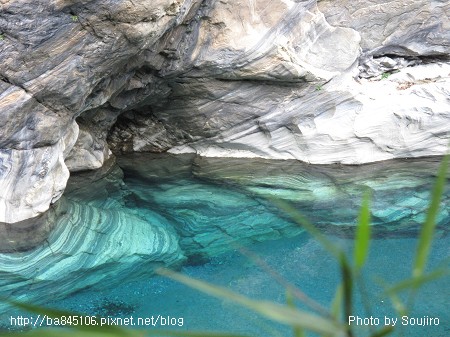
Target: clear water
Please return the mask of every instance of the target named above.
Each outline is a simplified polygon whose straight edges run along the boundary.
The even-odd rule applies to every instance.
[[[149,317],[158,315],[183,318],[183,327],[172,326],[171,329],[222,331],[245,333],[250,336],[293,336],[290,329],[226,301],[208,296],[176,282],[160,277],[153,277],[146,280],[131,282],[105,292],[82,292],[56,305],[73,310],[98,314],[98,304],[108,299],[133,305],[134,312],[122,317]],[[315,240],[305,234],[300,234],[298,237],[254,244],[247,248],[257,255],[287,281],[324,306],[329,307],[339,280],[340,274],[335,261]],[[365,292],[364,296],[358,292],[353,315],[363,317],[378,317],[383,325],[384,316],[398,317],[388,297],[383,294],[383,287],[380,283],[392,284],[410,275],[412,255],[417,243],[413,238],[375,239],[371,247],[368,267],[364,272]],[[182,267],[182,272],[188,275],[235,291],[255,299],[263,299],[285,303],[285,291],[268,272],[237,251],[231,251],[215,257],[203,265]],[[448,336],[450,315],[448,304],[450,281],[447,277],[431,282],[421,290],[415,300],[414,310],[408,315],[412,317],[439,317],[440,326],[403,326],[393,335],[398,336]],[[441,256],[448,256],[449,237],[436,240],[430,264],[436,266],[442,262]],[[352,247],[352,240],[336,239],[344,247]],[[371,331],[366,327],[360,327],[358,336],[366,336]],[[366,313],[363,303],[363,299],[370,305],[370,311]]]
[[[85,177],[74,177],[67,193],[68,201],[88,204],[94,207],[122,209],[154,222],[162,217],[175,228],[181,247],[188,258],[180,270],[187,275],[225,287],[252,298],[285,303],[285,288],[276,281],[272,274],[276,273],[324,307],[329,307],[341,278],[337,263],[331,255],[287,216],[274,207],[272,198],[286,200],[304,214],[334,242],[351,254],[355,224],[361,195],[369,187],[373,192],[372,212],[374,224],[369,259],[355,293],[353,316],[379,318],[382,328],[385,316],[399,318],[383,289],[410,276],[419,227],[428,204],[428,198],[438,163],[437,159],[403,162],[399,161],[356,167],[340,167],[308,166],[293,162],[275,162],[256,160],[228,160],[146,155],[120,158],[118,162],[124,172],[123,184],[117,184],[118,178],[85,183]],[[162,277],[150,273],[106,289],[88,288],[47,305],[92,315],[119,317],[170,317],[175,324],[169,327],[158,324],[147,329],[168,328],[180,330],[205,330],[238,332],[253,336],[293,336],[290,328],[271,321],[225,300],[214,298]],[[394,336],[450,336],[450,312],[449,307],[450,279],[448,275],[430,282],[415,296],[413,309],[408,316],[416,318],[427,316],[439,318],[439,326],[400,326]],[[441,206],[437,234],[430,257],[429,268],[444,266],[448,269],[450,238],[448,234],[450,195],[447,187]],[[254,253],[263,263],[258,263],[242,253],[241,246]],[[371,326],[361,326],[356,329],[358,337],[369,335]],[[298,301],[299,308],[307,307]]]

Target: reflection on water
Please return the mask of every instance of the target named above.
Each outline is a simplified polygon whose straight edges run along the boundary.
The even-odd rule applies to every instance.
[[[183,286],[159,277],[151,277],[153,268],[160,265],[184,265],[183,272],[230,288],[250,296],[284,302],[284,289],[275,283],[269,273],[239,253],[239,247],[247,246],[287,280],[324,305],[329,306],[340,277],[335,261],[288,216],[280,212],[273,204],[272,199],[285,200],[294,206],[335,242],[350,250],[361,197],[366,189],[372,190],[372,212],[374,240],[371,247],[370,264],[364,274],[365,288],[357,290],[355,315],[383,317],[394,314],[388,299],[382,295],[381,278],[390,283],[409,277],[419,227],[424,219],[430,191],[440,158],[405,161],[400,160],[359,166],[328,166],[308,165],[294,161],[272,161],[257,159],[202,158],[190,155],[175,156],[165,155],[136,154],[117,159],[121,169],[111,164],[100,172],[73,175],[65,195],[68,212],[60,217],[45,247],[38,247],[33,251],[0,255],[1,291],[30,300],[43,302],[43,295],[53,288],[63,299],[55,304],[61,307],[97,315],[145,317],[158,314],[184,319],[183,329],[222,329],[252,333],[256,336],[276,336],[272,330],[280,330],[280,336],[289,336],[287,329],[263,320],[252,313],[225,302],[201,295]],[[449,316],[443,292],[450,290],[448,277],[429,284],[417,297],[414,315],[440,316],[442,324],[432,330],[406,329],[405,336],[445,336],[449,328]],[[448,184],[438,219],[437,238],[430,262],[436,266],[448,257],[450,193]],[[368,302],[372,312],[365,312],[363,308]]]

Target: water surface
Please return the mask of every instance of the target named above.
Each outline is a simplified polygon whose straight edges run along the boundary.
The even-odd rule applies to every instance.
[[[168,261],[184,273],[225,287],[254,298],[285,303],[285,289],[274,280],[272,273],[276,272],[324,307],[329,307],[341,278],[337,262],[315,239],[310,237],[289,215],[282,212],[274,205],[274,200],[281,200],[295,207],[334,242],[350,253],[353,246],[354,231],[362,194],[369,189],[372,195],[373,240],[371,244],[369,260],[362,277],[363,287],[356,287],[354,315],[361,317],[377,317],[384,325],[384,316],[397,317],[389,298],[383,293],[384,287],[409,277],[419,230],[429,203],[429,195],[440,158],[405,161],[400,160],[359,166],[326,166],[308,165],[293,161],[205,158],[188,155],[179,156],[138,154],[118,158],[117,165],[105,177],[102,173],[73,175],[65,196],[70,209],[80,209],[80,218],[89,228],[91,220],[82,216],[105,218],[106,211],[124,215],[123,227],[118,228],[126,241],[126,222],[148,224],[170,236],[173,253],[154,259],[161,265]],[[92,315],[142,318],[154,316],[176,318],[173,328],[184,330],[222,330],[245,333],[252,336],[291,336],[291,330],[226,301],[204,295],[177,283],[151,274],[155,264],[145,264],[135,260],[127,261],[129,268],[120,268],[114,265],[97,270],[87,269],[76,276],[90,280],[89,286],[56,302],[41,301],[47,304]],[[426,284],[416,297],[411,317],[439,317],[439,326],[405,326],[396,333],[400,336],[449,336],[448,298],[450,283],[448,276]],[[430,268],[444,265],[448,268],[450,192],[447,184],[438,219],[436,238],[430,258]],[[266,265],[266,269],[242,253],[242,247],[255,253]],[[102,248],[103,252],[93,250],[89,253],[99,257],[109,248]],[[361,327],[361,336],[367,335],[369,327]],[[43,287],[32,290],[38,295],[45,291]],[[101,283],[99,275],[109,275]]]

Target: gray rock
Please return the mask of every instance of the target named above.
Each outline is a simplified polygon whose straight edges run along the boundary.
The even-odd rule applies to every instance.
[[[175,24],[181,8],[179,1],[164,0],[158,1],[141,1],[134,4],[124,1],[115,2],[103,1],[62,1],[55,2],[22,0],[1,3],[0,22],[0,78],[1,82],[0,103],[0,149],[2,160],[1,186],[5,191],[0,200],[0,222],[15,222],[36,216],[47,210],[51,202],[56,201],[63,191],[69,174],[64,160],[73,144],[63,139],[68,133],[72,133],[73,119],[85,111],[91,111],[103,106],[114,96],[116,101],[122,92],[127,91],[137,70],[144,66],[145,60],[141,55]],[[104,123],[103,138],[83,128],[80,139],[67,163],[75,170],[98,168],[109,152],[105,141],[109,123]],[[112,124],[119,113],[108,118]]]
[[[0,149],[0,188],[3,192],[0,196],[0,222],[13,223],[38,216],[47,210],[51,204],[57,201],[61,196],[64,191],[69,176],[69,172],[64,162],[64,156],[72,147],[76,140],[78,133],[78,126],[73,123],[67,134],[56,143],[52,145],[26,149]]]
[[[112,154],[107,145],[105,140],[99,139],[92,135],[90,131],[82,129],[80,130],[77,141],[69,154],[64,161],[66,165],[71,172],[96,169],[102,167],[104,162],[109,159],[110,155]]]
[[[323,1],[318,4],[326,19],[336,26],[351,28],[345,29],[330,26],[310,1],[291,5],[273,1],[268,4],[264,2],[253,7],[249,4],[239,5],[227,2],[215,2],[200,11],[205,20],[199,20],[198,37],[193,40],[194,46],[188,53],[167,62],[170,66],[161,72],[170,79],[176,77],[171,84],[172,92],[165,107],[148,107],[149,125],[156,119],[164,125],[154,131],[157,139],[153,139],[137,128],[135,119],[122,120],[110,141],[114,148],[123,151],[149,150],[165,142],[160,137],[166,135],[165,143],[177,145],[168,151],[175,153],[195,152],[204,156],[260,157],[278,159],[298,159],[309,162],[326,164],[336,162],[355,164],[401,157],[412,157],[445,153],[449,137],[447,89],[448,83],[448,34],[436,20],[449,6],[438,2],[427,9],[416,4],[394,3],[393,10],[385,3],[362,2],[352,5],[344,1]],[[175,35],[171,46],[172,50],[181,50],[188,39],[178,40]],[[418,78],[401,84],[388,75],[401,70],[396,76]],[[429,35],[413,35],[419,20]],[[439,42],[429,43],[431,35],[440,36]],[[394,22],[404,25],[404,29],[398,30]],[[145,125],[142,111],[138,123]],[[337,16],[342,6],[350,8]],[[289,20],[291,14],[302,20]],[[416,44],[423,49],[411,49]],[[414,84],[416,90],[406,90]],[[126,140],[122,145],[119,134]],[[360,39],[362,51],[359,55]],[[374,26],[375,33],[368,27]]]
[[[51,233],[54,229],[59,217],[61,217],[66,211],[66,203],[57,202],[49,208],[49,210],[39,216],[14,223],[0,223],[0,253],[13,253],[32,250],[34,248],[45,243]]]
[[[417,60],[409,60],[402,57],[394,57],[382,56],[384,57],[375,58],[371,57],[359,66],[359,76],[363,78],[371,78],[379,76],[386,76],[395,71],[404,68],[408,66],[413,66],[421,63]]]
[[[382,0],[361,0],[357,1],[345,0],[327,0],[318,2],[318,7],[324,14],[326,19],[332,26],[349,27],[359,32],[361,36],[361,46],[364,54],[379,56],[388,54],[400,56],[429,57],[443,56],[448,58],[450,45],[450,36],[448,16],[450,5],[446,0],[416,0],[412,1],[396,0],[387,2]]]
[[[363,163],[392,158],[444,154],[449,140],[448,101],[450,32],[448,19],[449,3],[445,1],[353,1],[346,0],[318,1],[265,0],[250,2],[179,0],[109,1],[42,1],[17,0],[0,3],[0,149],[3,166],[0,184],[7,192],[0,201],[0,221],[15,222],[41,214],[62,193],[68,174],[66,166],[75,171],[99,168],[108,157],[110,148],[116,152],[147,151],[195,152],[208,156],[259,157],[278,159],[293,158],[315,163]],[[74,135],[74,119],[81,129],[79,140],[69,155],[73,142],[62,140],[70,133]],[[39,180],[34,173],[44,161],[49,162],[46,178]],[[414,78],[399,83],[395,76]],[[401,72],[382,79],[395,71]]]
[[[109,135],[108,140],[112,146],[112,150],[117,153],[136,152],[163,152],[168,150],[179,143],[177,137],[168,131],[163,124],[155,118],[147,114],[143,114],[136,111],[131,111],[121,115],[114,128],[113,132]]]

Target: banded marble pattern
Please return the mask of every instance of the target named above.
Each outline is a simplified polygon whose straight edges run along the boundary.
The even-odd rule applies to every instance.
[[[73,292],[90,287],[107,289],[121,282],[151,275],[155,267],[177,265],[185,259],[178,244],[178,238],[166,223],[149,223],[126,210],[112,209],[102,209],[68,200],[60,200],[64,204],[65,212],[58,220],[56,226],[44,244],[30,251],[4,254],[0,254],[0,287],[2,296],[10,296],[18,300],[40,303],[49,299],[41,294],[51,295],[53,299],[62,298]]]

